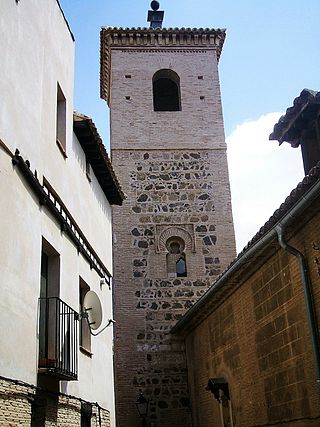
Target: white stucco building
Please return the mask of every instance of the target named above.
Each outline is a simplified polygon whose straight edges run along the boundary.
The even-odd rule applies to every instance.
[[[100,137],[91,119],[73,111],[74,53],[74,39],[57,0],[27,1],[10,0],[1,4],[0,25],[0,46],[1,56],[0,79],[0,310],[0,425],[29,426],[115,426],[114,409],[112,347],[112,328],[106,328],[99,336],[91,336],[86,321],[78,317],[87,290],[94,290],[101,302],[103,315],[102,328],[112,316],[112,300],[110,286],[112,271],[112,249],[111,204],[122,204],[123,195]]]

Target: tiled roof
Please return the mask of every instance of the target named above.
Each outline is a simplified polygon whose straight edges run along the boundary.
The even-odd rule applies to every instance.
[[[288,108],[285,115],[281,116],[279,120],[275,125],[273,131],[269,137],[269,140],[279,140],[280,145],[285,141],[289,143],[294,147],[297,147],[300,143],[301,132],[306,128],[306,124],[319,116],[320,108],[320,92],[307,89],[304,89],[294,101],[293,106]]]
[[[121,205],[125,197],[117,178],[104,145],[95,125],[91,118],[75,111],[72,119],[74,120],[73,128],[82,148],[83,149],[95,175],[110,204]]]
[[[110,31],[122,31],[137,32],[141,31],[158,32],[177,32],[182,31],[197,33],[202,33],[221,32],[225,33],[225,31],[227,30],[218,28],[219,29],[207,28],[189,28],[182,27],[180,28],[176,27],[162,28],[158,28],[154,29],[149,27],[103,27],[101,28]]]
[[[260,229],[233,261],[229,265],[225,271],[219,276],[213,284],[206,292],[183,316],[172,329],[173,333],[179,332],[185,328],[193,320],[201,318],[201,312],[210,301],[218,300],[220,296],[234,285],[233,277],[239,270],[247,265],[250,267],[254,254],[264,247],[275,237],[276,233],[275,228],[285,217],[287,221],[286,225],[290,225],[297,217],[303,211],[309,206],[314,197],[320,197],[320,161],[305,177],[290,194],[264,225]],[[299,205],[301,211],[294,211]],[[301,202],[305,203],[301,208],[299,204]],[[310,201],[307,197],[310,196]]]

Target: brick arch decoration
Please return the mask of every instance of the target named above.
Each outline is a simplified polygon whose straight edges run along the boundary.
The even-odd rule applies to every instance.
[[[182,239],[184,241],[185,245],[185,251],[195,251],[195,245],[193,236],[186,230],[184,228],[176,226],[172,226],[167,228],[162,231],[158,238],[157,247],[157,251],[160,252],[168,252],[166,245],[166,243],[170,237],[178,237]]]

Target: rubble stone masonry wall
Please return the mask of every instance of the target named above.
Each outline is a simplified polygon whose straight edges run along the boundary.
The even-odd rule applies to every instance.
[[[183,344],[169,334],[170,328],[193,303],[198,300],[230,261],[234,253],[234,240],[225,150],[117,150],[113,152],[114,168],[121,173],[127,200],[121,208],[115,207],[113,212],[114,240],[114,282],[116,327],[116,373],[118,418],[119,426],[136,426],[139,420],[131,418],[136,411],[134,404],[140,389],[150,399],[149,414],[154,426],[171,426],[174,418],[176,427],[191,425],[186,361]],[[172,236],[180,236],[184,239],[187,270],[187,277],[169,277],[167,270],[167,254],[166,241]]]

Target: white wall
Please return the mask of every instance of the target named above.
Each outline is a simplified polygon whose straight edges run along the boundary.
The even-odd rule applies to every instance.
[[[59,195],[88,240],[108,269],[112,270],[112,251],[111,208],[95,177],[89,182],[85,173],[85,155],[72,131],[74,62],[74,43],[56,0],[33,0],[16,2],[10,0],[1,4],[0,25],[0,48],[1,56],[0,79],[0,138],[13,153],[17,147],[24,159],[30,160],[32,172],[36,169],[40,183],[44,176]],[[43,236],[61,256],[60,277],[60,297],[75,310],[79,310],[79,277],[81,276],[100,297],[104,312],[104,321],[111,317],[111,293],[107,286],[100,288],[100,278],[81,255],[67,236],[60,231],[60,227],[45,208],[41,207],[17,167],[13,167],[10,156],[0,146],[0,313],[0,375],[36,384],[38,351],[37,330],[38,303],[40,284],[41,241]],[[79,352],[79,381],[61,383],[61,391],[98,403],[110,411],[114,420],[112,352],[112,329],[108,329],[98,337],[92,337],[92,359]],[[67,120],[66,159],[56,144],[56,95],[57,81],[63,90],[67,104]]]

